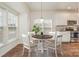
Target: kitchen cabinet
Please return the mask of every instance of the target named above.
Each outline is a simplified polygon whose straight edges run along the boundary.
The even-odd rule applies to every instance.
[[[62,38],[62,42],[70,42],[70,31],[64,31],[66,32],[62,32],[63,37]]]

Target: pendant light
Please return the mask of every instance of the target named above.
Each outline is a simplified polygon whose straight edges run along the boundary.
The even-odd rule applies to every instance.
[[[41,3],[41,18],[40,18],[42,25],[42,30],[41,35],[43,35],[44,29],[44,24],[43,23],[44,21],[42,13],[42,0]]]
[[[44,21],[42,13],[42,0],[41,2],[41,22],[43,22]]]

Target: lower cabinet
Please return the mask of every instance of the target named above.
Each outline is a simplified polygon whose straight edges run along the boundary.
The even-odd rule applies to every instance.
[[[70,42],[70,32],[68,31],[64,32],[62,32],[63,37],[62,38],[62,42]]]

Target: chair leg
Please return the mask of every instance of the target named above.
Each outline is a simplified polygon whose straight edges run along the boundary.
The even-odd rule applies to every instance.
[[[49,49],[47,49],[47,56],[49,56]]]
[[[36,56],[39,57],[39,55],[41,51],[42,50],[37,50],[36,52]]]
[[[31,50],[29,48],[28,57],[32,56],[31,55]]]
[[[55,49],[55,56],[57,57],[58,56],[57,53],[57,49]]]
[[[39,51],[38,53],[39,50],[36,50],[38,51],[35,51],[36,53],[37,58],[38,56]]]
[[[24,47],[23,45],[22,56],[24,55]]]
[[[61,48],[61,54],[63,57],[63,53]]]
[[[63,56],[63,51],[62,53],[63,50],[61,45],[60,47],[60,51],[62,56]]]

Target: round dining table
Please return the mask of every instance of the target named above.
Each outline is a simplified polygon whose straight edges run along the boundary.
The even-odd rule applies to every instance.
[[[54,36],[50,35],[34,35],[31,37],[35,38],[40,39],[50,39]]]
[[[45,47],[47,43],[44,42],[48,40],[49,40],[54,36],[50,35],[32,35],[32,37],[36,39],[33,39],[38,41],[38,45],[37,43],[38,47],[38,49],[41,50],[42,53],[44,53],[44,50],[47,50],[47,47]]]

